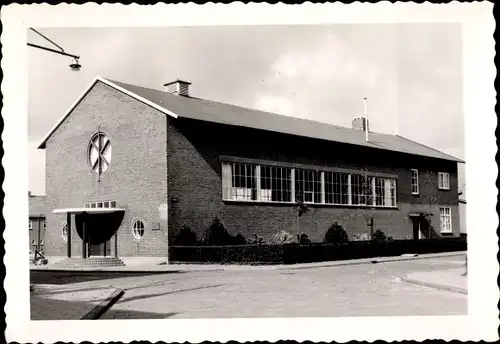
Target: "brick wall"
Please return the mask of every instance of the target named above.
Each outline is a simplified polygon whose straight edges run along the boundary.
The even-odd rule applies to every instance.
[[[66,221],[66,215],[52,215],[52,209],[82,207],[86,201],[116,200],[117,207],[125,209],[124,217],[118,229],[118,256],[167,256],[167,223],[160,218],[159,207],[166,202],[167,193],[166,182],[167,171],[166,154],[166,117],[156,110],[102,83],[98,82],[51,137],[46,144],[46,168],[47,220],[46,253],[51,256],[66,256],[66,243],[62,240],[61,227]],[[98,127],[110,137],[112,148],[111,166],[107,172],[102,175],[99,183],[96,175],[92,173],[87,160],[87,151],[90,138],[97,132]],[[72,256],[81,256],[81,240],[77,233],[74,216],[72,222]],[[132,224],[135,219],[141,219],[145,225],[145,234],[141,240],[134,239],[132,233]],[[160,230],[151,230],[160,222]]]
[[[177,200],[169,205],[169,221],[170,237],[174,236],[183,225],[188,225],[201,237],[215,216],[220,217],[231,234],[242,233],[247,239],[255,233],[267,238],[281,229],[296,234],[296,212],[290,204],[241,204],[222,201],[221,168],[220,155],[321,166],[355,169],[365,168],[371,171],[395,174],[398,179],[398,209],[379,209],[371,210],[351,207],[311,205],[308,213],[300,219],[300,229],[314,241],[321,241],[328,227],[335,221],[341,223],[351,236],[356,233],[369,233],[368,218],[374,217],[375,228],[380,228],[395,239],[409,238],[413,237],[412,222],[408,217],[408,213],[423,211],[433,213],[431,224],[434,228],[434,235],[440,235],[439,224],[439,204],[452,207],[453,236],[459,234],[457,182],[457,167],[456,163],[340,144],[251,129],[183,119],[168,119],[168,132],[169,196]],[[420,196],[411,195],[411,168],[419,168]],[[450,191],[438,190],[437,171],[450,173]]]

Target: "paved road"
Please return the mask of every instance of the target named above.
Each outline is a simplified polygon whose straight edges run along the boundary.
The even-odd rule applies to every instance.
[[[167,274],[143,274],[139,276],[112,277],[108,279],[91,279],[85,282],[71,283],[83,289],[110,286],[126,289],[123,297],[101,317],[104,319],[213,318],[240,317],[300,317],[323,316],[375,316],[436,315],[467,314],[467,296],[459,294],[427,288],[401,282],[396,278],[412,272],[456,268],[463,264],[463,259],[459,257],[417,260],[375,264],[329,267],[293,270],[198,272]]]

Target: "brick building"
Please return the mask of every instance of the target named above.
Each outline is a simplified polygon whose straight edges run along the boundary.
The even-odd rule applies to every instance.
[[[219,217],[231,234],[240,233],[247,238],[257,234],[265,239],[282,229],[295,235],[296,221],[295,201],[299,196],[311,210],[300,219],[300,230],[313,241],[320,241],[333,221],[342,224],[350,236],[366,234],[379,228],[395,239],[413,239],[459,235],[457,168],[458,159],[400,136],[370,132],[365,118],[354,118],[352,129],[259,111],[189,96],[189,83],[179,80],[165,85],[165,90],[155,90],[100,78],[96,79],[46,136],[38,148],[46,150],[47,233],[45,249],[49,257],[65,257],[70,249],[73,256],[118,256],[126,262],[142,257],[167,259],[169,242],[185,224],[201,237],[214,218]]]
[[[33,252],[36,250],[43,252],[44,250],[44,235],[46,230],[46,226],[45,215],[47,213],[45,205],[45,196],[37,195],[32,195],[30,191],[28,194],[29,202],[29,247]]]

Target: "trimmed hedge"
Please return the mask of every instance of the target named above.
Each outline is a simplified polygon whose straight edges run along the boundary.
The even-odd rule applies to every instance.
[[[380,257],[399,256],[403,254],[419,254],[464,251],[468,248],[465,238],[455,237],[457,238],[440,238],[421,240],[394,240],[382,242],[372,241],[361,241],[338,244],[313,243],[305,245],[300,245],[295,243],[282,245],[274,244],[218,246],[170,246],[170,261],[182,262],[215,263],[263,263],[286,264],[304,263]]]

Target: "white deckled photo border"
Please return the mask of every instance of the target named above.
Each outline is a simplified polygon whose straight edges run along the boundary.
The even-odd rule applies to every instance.
[[[2,135],[5,153],[2,162],[5,172],[3,187],[5,198],[3,213],[6,223],[4,235],[6,254],[3,261],[6,266],[6,278],[4,283],[7,299],[5,308],[7,325],[6,334],[7,341],[48,343],[57,341],[72,342],[90,341],[97,342],[142,340],[175,342],[228,341],[282,340],[343,342],[351,340],[423,340],[427,339],[462,340],[496,340],[498,336],[498,286],[497,237],[498,217],[496,211],[497,191],[495,185],[497,176],[495,131],[496,127],[494,78],[496,74],[493,58],[495,53],[493,34],[495,24],[490,3],[453,3],[439,5],[407,3],[351,4],[304,4],[299,6],[234,3],[230,5],[160,5],[148,6],[111,4],[57,5],[10,5],[3,8],[2,17],[4,28],[1,39],[3,48],[2,69],[4,76],[2,85],[4,129]],[[468,235],[468,316],[441,316],[249,319],[143,320],[84,321],[30,321],[28,285],[29,273],[25,241],[26,233],[19,229],[26,226],[28,180],[27,101],[27,60],[26,33],[28,27],[112,27],[246,25],[364,23],[439,22],[462,23],[463,32],[465,139],[467,186],[467,227],[472,229]],[[132,326],[131,322],[137,322],[140,326]]]

